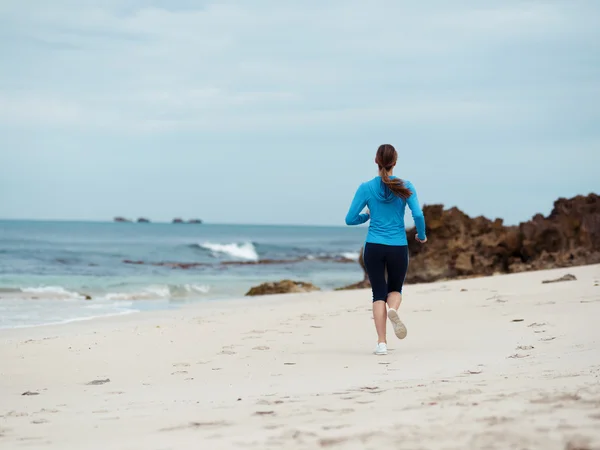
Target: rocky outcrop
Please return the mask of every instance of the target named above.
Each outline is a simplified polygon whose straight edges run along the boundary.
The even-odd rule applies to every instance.
[[[539,214],[517,226],[504,226],[502,219],[490,220],[484,217],[471,218],[457,208],[444,209],[443,205],[428,205],[423,208],[427,225],[428,242],[423,245],[415,241],[416,230],[412,229],[407,232],[410,252],[410,266],[407,278],[408,283],[428,282],[445,279],[491,275],[497,273],[510,273],[596,263],[600,263],[600,196],[591,194],[567,199],[562,198],[556,201],[549,217]]]
[[[310,283],[291,281],[293,280],[283,280],[275,283],[271,282],[262,284],[252,288],[244,295],[249,296],[254,296],[278,294],[297,293],[303,293],[321,290],[319,288]]]

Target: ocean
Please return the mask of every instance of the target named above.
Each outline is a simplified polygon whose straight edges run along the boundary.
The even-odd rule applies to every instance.
[[[326,291],[359,281],[363,275],[357,260],[367,230],[362,227],[256,226],[242,225],[15,221],[0,221],[0,328],[22,327],[69,322],[104,316],[127,314],[140,311],[175,308],[190,302],[217,301],[242,297],[251,287],[264,282],[288,279],[311,282]]]

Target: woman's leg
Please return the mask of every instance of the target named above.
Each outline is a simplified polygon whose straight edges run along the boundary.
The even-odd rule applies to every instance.
[[[378,343],[386,343],[386,319],[387,315],[386,310],[387,288],[387,284],[385,275],[386,271],[384,246],[367,243],[364,250],[364,261],[366,270],[371,284],[373,295],[373,315],[378,338]]]
[[[378,343],[387,343],[386,332],[387,314],[385,301],[379,300],[373,302],[373,315],[377,334],[378,338]]]
[[[389,307],[393,309],[398,310],[400,305],[402,301],[402,294],[399,292],[395,291],[389,293],[387,299],[387,303]]]
[[[405,338],[407,334],[406,328],[398,316],[398,310],[402,301],[402,290],[408,267],[408,250],[407,246],[400,246],[391,248],[387,258],[388,277],[388,295],[387,300],[389,308],[388,315],[394,326],[394,331],[397,337],[401,339]]]

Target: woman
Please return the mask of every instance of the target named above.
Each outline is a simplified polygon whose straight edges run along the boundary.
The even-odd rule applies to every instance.
[[[409,260],[407,240],[404,222],[405,207],[409,205],[417,230],[417,241],[424,244],[427,240],[425,230],[425,221],[414,186],[408,181],[393,176],[393,170],[397,161],[398,154],[392,145],[386,144],[378,148],[375,161],[379,169],[379,176],[359,186],[346,217],[346,225],[358,225],[370,220],[369,229],[365,244],[363,257],[373,294],[373,313],[378,339],[378,343],[375,352],[378,356],[387,354],[386,324],[386,302],[388,307],[387,316],[393,325],[396,336],[400,339],[406,338],[407,330],[397,314],[402,300],[402,288],[406,276]],[[367,213],[361,213],[365,207],[368,207]]]

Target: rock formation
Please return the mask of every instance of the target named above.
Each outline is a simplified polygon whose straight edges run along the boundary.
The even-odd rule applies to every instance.
[[[283,280],[275,283],[271,282],[262,284],[252,288],[246,293],[246,296],[253,296],[277,294],[300,293],[310,292],[319,290],[319,288],[309,283],[301,282],[297,282],[290,280]]]
[[[471,218],[457,208],[444,209],[443,205],[428,205],[423,208],[427,225],[428,242],[423,246],[415,240],[416,230],[412,229],[407,232],[410,252],[410,264],[407,283],[429,282],[445,279],[491,275],[497,273],[510,273],[596,263],[600,263],[600,195],[590,194],[569,199],[559,198],[548,218],[538,214],[528,221],[515,226],[504,226],[502,219],[490,220],[484,217]],[[365,281],[347,288],[369,286],[365,275]]]

